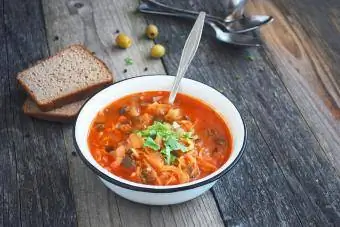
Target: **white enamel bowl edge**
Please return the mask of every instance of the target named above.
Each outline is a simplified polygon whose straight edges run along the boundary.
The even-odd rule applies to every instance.
[[[231,133],[233,141],[233,146],[231,155],[225,164],[215,172],[204,178],[191,182],[185,184],[169,186],[156,186],[140,184],[128,181],[114,175],[98,164],[91,155],[87,142],[88,132],[92,122],[98,112],[114,101],[120,98],[130,94],[147,91],[170,90],[174,77],[161,75],[155,76],[146,76],[136,77],[118,82],[104,89],[96,94],[85,103],[78,116],[74,129],[74,139],[77,150],[84,163],[88,165],[103,182],[106,186],[119,195],[127,199],[140,203],[152,205],[166,205],[184,202],[194,198],[200,195],[211,188],[219,178],[231,169],[235,165],[242,155],[245,146],[246,134],[244,123],[239,113],[235,107],[226,97],[216,90],[199,82],[187,78],[182,79],[179,92],[195,97],[203,101],[215,109],[222,117],[226,122]]]

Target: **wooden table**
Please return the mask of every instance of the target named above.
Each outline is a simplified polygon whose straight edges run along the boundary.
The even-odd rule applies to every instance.
[[[155,207],[131,203],[105,188],[74,152],[72,137],[72,126],[35,120],[24,115],[21,110],[25,95],[16,82],[16,74],[37,61],[54,53],[69,44],[84,43],[108,64],[115,74],[117,80],[142,74],[168,73],[175,74],[183,45],[193,23],[176,19],[141,15],[135,12],[138,0],[29,0],[1,0],[0,7],[0,160],[0,226],[120,226],[289,226],[340,226],[340,2],[336,0],[323,1],[311,0],[252,0],[247,6],[248,13],[260,13],[273,15],[276,21],[260,31],[264,44],[262,48],[236,48],[216,41],[205,32],[197,54],[186,76],[217,88],[233,101],[245,120],[248,132],[247,147],[241,161],[208,192],[196,199],[180,205]],[[166,45],[167,53],[163,60],[149,60],[149,50],[153,43],[142,36],[147,23],[155,23],[160,29],[160,36],[156,42]],[[222,0],[216,1],[192,0],[162,1],[183,8],[203,9],[212,14],[223,15]],[[133,37],[134,44],[129,50],[121,50],[111,46],[116,29]],[[127,67],[123,60],[130,56],[135,63]]]

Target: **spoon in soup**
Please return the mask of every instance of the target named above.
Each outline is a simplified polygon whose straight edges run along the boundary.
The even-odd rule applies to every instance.
[[[175,79],[172,86],[171,92],[169,98],[169,104],[173,104],[179,89],[180,82],[181,80],[185,74],[198,48],[200,41],[203,29],[206,13],[204,12],[200,12],[190,33],[185,43],[180,60],[180,61]]]

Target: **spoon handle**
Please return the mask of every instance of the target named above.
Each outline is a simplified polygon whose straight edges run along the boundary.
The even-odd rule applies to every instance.
[[[188,15],[189,17],[193,17],[196,19],[199,14],[199,12],[195,11],[178,8],[174,7],[158,2],[155,0],[143,0],[139,6],[139,10],[142,12],[144,11],[148,13],[148,11],[161,11],[171,13],[178,13]],[[206,17],[208,19],[216,23],[217,22],[222,22],[225,20],[222,18],[207,14]],[[236,17],[235,20],[237,20]]]
[[[177,74],[174,81],[169,98],[169,104],[173,104],[179,88],[180,82],[187,70],[198,48],[202,33],[206,13],[204,12],[200,12],[190,33],[185,43],[178,68]]]

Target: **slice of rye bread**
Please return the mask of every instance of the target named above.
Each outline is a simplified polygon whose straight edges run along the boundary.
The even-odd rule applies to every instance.
[[[104,63],[96,57],[88,50],[84,46],[76,44],[69,47],[61,51],[54,56],[42,61],[18,74],[17,78],[19,82],[39,107],[43,111],[48,111],[82,99],[96,92],[96,91],[113,82],[113,75]]]
[[[27,98],[24,104],[23,105],[23,109],[24,113],[32,117],[50,121],[64,122],[68,122],[75,119],[86,99],[81,100],[64,106],[50,111],[45,112],[41,111],[34,101],[30,98]]]

